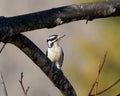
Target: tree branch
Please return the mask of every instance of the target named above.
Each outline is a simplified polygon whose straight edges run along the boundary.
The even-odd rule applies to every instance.
[[[77,96],[74,89],[68,80],[64,75],[62,71],[63,70],[60,70],[56,67],[54,63],[52,63],[42,51],[31,41],[26,37],[25,36],[21,34],[17,34],[17,35],[12,36],[12,38],[8,38],[10,39],[5,42],[6,43],[11,43],[18,47],[20,49],[35,63],[48,77],[54,84],[62,93],[65,96]]]
[[[120,16],[120,0],[114,0],[112,1],[105,1],[101,2],[87,3],[75,4],[67,6],[59,7],[60,8],[55,8],[47,10],[34,13],[23,15],[11,17],[7,17],[1,16],[0,19],[0,42],[8,36],[9,37],[16,34],[23,32],[29,31],[37,29],[46,28],[52,28],[59,25],[67,23],[74,21],[83,20],[92,20],[98,18],[103,18],[115,16]]]

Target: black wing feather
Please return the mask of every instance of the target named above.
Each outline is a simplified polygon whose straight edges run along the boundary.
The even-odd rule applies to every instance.
[[[46,56],[48,56],[48,50],[46,50]]]

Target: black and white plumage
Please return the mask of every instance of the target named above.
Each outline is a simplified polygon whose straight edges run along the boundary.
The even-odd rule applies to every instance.
[[[60,39],[64,37],[66,35],[61,36],[57,35],[54,34],[54,35],[49,36],[47,40],[48,50],[47,48],[46,54],[49,59],[54,63],[55,63],[56,67],[59,69],[61,69],[63,63],[64,57],[63,49],[62,48],[59,44]]]

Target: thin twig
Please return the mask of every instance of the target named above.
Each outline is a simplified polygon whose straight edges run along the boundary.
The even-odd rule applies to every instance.
[[[0,50],[0,54],[4,48],[6,44],[5,42],[4,44]]]
[[[120,77],[119,79],[107,88],[97,93],[97,95],[99,95],[107,91],[113,87],[118,83],[120,82]],[[89,95],[91,96],[95,96],[95,94],[91,94],[93,95]]]
[[[88,95],[89,96],[91,96],[92,93],[96,85],[96,87],[95,96],[97,95],[98,87],[100,75],[101,72],[105,62],[107,54],[107,51],[106,51],[102,60],[103,61],[99,63],[99,67],[96,78],[92,86]]]
[[[24,93],[25,95],[25,90],[23,84],[23,72],[21,72],[21,77],[19,81],[21,86]]]
[[[28,86],[25,92],[27,94],[30,87],[31,86]]]
[[[4,96],[8,96],[7,90],[6,87],[4,80],[2,73],[1,74],[1,81],[4,92]]]
[[[21,86],[25,96],[27,96],[28,91],[30,87],[28,86],[26,90],[24,87],[23,83],[23,79],[24,75],[23,77],[23,72],[21,72],[21,77],[19,81],[19,82]]]
[[[106,51],[104,55],[102,63],[101,62],[100,67],[99,74],[100,74],[103,67],[105,63],[105,62],[108,52]]]
[[[101,72],[105,63],[106,58],[107,54],[107,51],[106,51],[103,58],[102,62],[99,63],[99,69],[97,75],[96,83],[96,87],[95,96],[97,96],[98,88],[100,75]]]

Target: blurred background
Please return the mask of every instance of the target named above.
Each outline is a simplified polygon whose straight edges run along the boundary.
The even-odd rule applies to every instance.
[[[66,34],[66,37],[61,40],[60,44],[63,48],[64,50],[65,58],[64,63],[62,69],[65,75],[69,80],[74,87],[78,95],[79,96],[87,96],[88,93],[95,78],[98,67],[99,62],[101,61],[107,49],[108,53],[106,60],[105,65],[101,74],[99,89],[99,91],[104,89],[120,78],[120,43],[119,45],[120,39],[120,31],[119,33],[120,27],[119,28],[120,21],[120,17],[113,17],[111,18],[98,19],[91,21],[89,21],[87,25],[85,20],[81,21],[77,21],[66,24],[50,29],[42,29],[24,33],[30,39],[45,53],[47,47],[46,40],[49,35],[54,34],[60,34],[58,35]],[[20,85],[18,81],[20,78],[21,71],[22,72],[24,73],[24,85],[25,87],[30,86],[29,93],[28,91],[28,96],[63,96],[60,92],[51,82],[39,68],[20,50],[13,45],[9,44],[7,44],[4,49],[0,55],[0,71],[3,75],[5,80],[6,85],[9,96],[23,96],[23,92]],[[49,9],[64,6],[66,5],[83,3],[88,2],[101,1],[103,0],[51,0],[53,1],[47,0],[0,0],[0,16],[7,16],[5,17],[13,16],[30,13]],[[118,84],[105,93],[99,96],[114,96],[119,93],[120,93],[120,84]],[[0,96],[3,96],[3,93],[1,83],[0,86]],[[0,44],[0,48],[1,48],[3,44]]]

